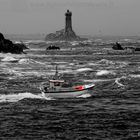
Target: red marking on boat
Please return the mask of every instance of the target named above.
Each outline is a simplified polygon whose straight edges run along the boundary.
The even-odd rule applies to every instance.
[[[75,86],[74,89],[77,90],[83,90],[84,89],[83,86],[79,85],[80,86]]]

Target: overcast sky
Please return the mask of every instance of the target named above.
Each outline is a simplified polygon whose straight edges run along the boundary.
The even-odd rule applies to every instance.
[[[57,30],[63,29],[65,22],[65,18],[64,14],[67,9],[71,10],[73,14],[72,21],[73,19],[73,28],[76,33],[82,35],[133,35],[140,35],[140,0],[0,0],[0,32],[5,33],[15,34],[16,33],[20,34],[35,33],[47,33],[54,32]]]

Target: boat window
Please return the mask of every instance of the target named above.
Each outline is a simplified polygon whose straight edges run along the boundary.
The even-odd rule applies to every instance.
[[[56,86],[60,86],[60,83],[59,82],[55,82],[54,85]]]

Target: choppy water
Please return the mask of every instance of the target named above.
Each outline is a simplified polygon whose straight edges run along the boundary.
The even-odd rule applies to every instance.
[[[27,51],[29,53],[22,55],[0,54],[0,122],[0,139],[15,140],[29,139],[34,140],[44,139],[45,140],[59,140],[63,139],[68,140],[110,140],[136,140],[140,139],[140,54],[118,55],[108,55],[103,52],[103,50],[110,47],[107,42],[104,46],[100,45],[96,46],[94,45],[87,49],[87,51],[93,50],[93,54],[75,55],[49,55],[44,52],[45,48],[38,46],[40,45],[29,46],[33,49]],[[73,99],[55,99],[45,98],[40,92],[39,88],[41,83],[46,81],[50,76],[54,74],[55,66],[57,63],[60,75],[70,74],[74,74],[76,80],[81,80],[84,82],[91,82],[95,83],[95,87],[93,91],[81,97]]]

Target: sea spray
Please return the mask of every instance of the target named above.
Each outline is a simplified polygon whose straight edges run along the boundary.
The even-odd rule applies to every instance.
[[[120,78],[116,78],[115,82],[118,86],[119,87],[124,87],[124,86],[121,82],[120,84],[120,80],[125,78],[127,78],[123,76]]]
[[[36,61],[32,59],[28,59],[22,58],[24,59],[20,59],[18,63],[21,64],[38,64],[45,65],[45,64],[38,61]]]
[[[134,74],[136,75],[132,74],[134,75],[130,75],[130,77],[135,78],[140,78],[140,74]]]
[[[88,98],[92,96],[93,95],[86,93],[88,94],[84,94],[77,97],[78,98]]]
[[[78,72],[84,72],[89,71],[93,71],[93,69],[89,68],[82,68],[75,70]]]
[[[0,61],[5,62],[18,62],[18,59],[11,56],[6,56],[8,57],[5,57]]]
[[[48,98],[41,94],[36,95],[31,93],[26,92],[24,93],[13,94],[5,95],[0,95],[0,102],[17,102],[21,100],[26,98],[35,99],[40,99],[51,100],[51,98]]]
[[[105,70],[101,70],[96,73],[97,76],[110,75],[116,75],[116,73],[112,71]]]

